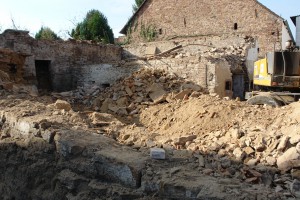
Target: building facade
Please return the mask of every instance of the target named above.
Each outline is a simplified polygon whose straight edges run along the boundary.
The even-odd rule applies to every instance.
[[[227,35],[241,35],[250,36],[257,39],[261,51],[264,52],[284,49],[285,40],[294,39],[286,21],[256,0],[212,0],[208,1],[204,0],[146,0],[137,11],[129,20],[121,31],[132,42],[163,40],[170,40],[176,38],[209,37]]]

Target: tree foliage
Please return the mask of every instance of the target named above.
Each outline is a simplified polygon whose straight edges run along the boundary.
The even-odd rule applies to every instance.
[[[54,40],[59,40],[62,39],[58,37],[56,33],[55,33],[48,27],[44,27],[42,26],[40,30],[36,33],[35,38],[36,39]]]
[[[135,0],[135,3],[132,7],[134,14],[142,4],[144,1],[145,0]]]
[[[86,15],[86,16],[82,22],[78,23],[74,30],[72,28],[71,37],[75,38],[73,39],[84,40],[91,40],[99,42],[110,43],[114,43],[114,37],[113,32],[109,25],[108,24],[107,18],[101,12],[97,10],[90,10]]]

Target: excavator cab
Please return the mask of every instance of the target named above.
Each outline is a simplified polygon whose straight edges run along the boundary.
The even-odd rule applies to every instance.
[[[265,58],[260,60],[256,61],[254,65],[253,82],[254,87],[258,91],[253,91],[250,95],[246,94],[251,98],[248,98],[248,103],[253,104],[266,104],[274,106],[279,106],[287,104],[299,99],[300,93],[300,51],[282,51],[280,52],[271,52],[267,53]]]

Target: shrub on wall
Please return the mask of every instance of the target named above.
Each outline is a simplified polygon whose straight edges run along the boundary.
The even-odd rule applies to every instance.
[[[140,34],[143,39],[149,42],[152,41],[154,41],[157,36],[157,30],[155,26],[153,25],[146,25],[142,24],[141,27]]]

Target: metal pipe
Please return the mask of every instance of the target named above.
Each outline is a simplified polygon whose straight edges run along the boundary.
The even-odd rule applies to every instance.
[[[283,50],[282,53],[282,55],[284,63],[284,67],[283,76],[283,82],[285,82],[286,72],[286,62]]]

